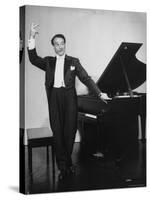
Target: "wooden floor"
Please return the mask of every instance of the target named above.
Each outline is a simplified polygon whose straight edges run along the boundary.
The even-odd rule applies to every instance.
[[[46,160],[46,149],[43,147],[33,149],[33,180],[32,182],[28,172],[28,163],[27,146],[25,150],[26,164],[25,174],[26,189],[26,193],[30,194],[41,193],[61,192],[68,191],[77,191],[86,190],[105,189],[120,188],[137,187],[144,187],[146,184],[146,146],[145,142],[139,141],[138,145],[138,149],[135,153],[134,151],[121,161],[117,162],[112,155],[106,153],[105,158],[101,159],[96,158],[92,155],[88,156],[83,156],[81,153],[81,147],[80,143],[75,143],[72,157],[74,163],[76,167],[76,174],[71,176],[66,179],[62,181],[58,181],[58,173],[57,166],[55,166],[56,171],[55,176],[54,180],[52,174],[51,157],[51,152],[49,155],[50,163],[47,167]],[[51,151],[50,147],[48,151]]]

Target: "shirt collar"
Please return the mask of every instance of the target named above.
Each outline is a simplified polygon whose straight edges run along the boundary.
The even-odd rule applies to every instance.
[[[61,56],[57,55],[56,56],[57,59],[65,59],[65,54]]]

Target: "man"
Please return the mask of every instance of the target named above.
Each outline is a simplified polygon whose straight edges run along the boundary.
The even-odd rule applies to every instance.
[[[72,162],[71,156],[73,148],[74,141],[77,128],[77,96],[75,86],[75,78],[76,76],[93,92],[101,99],[101,92],[94,82],[87,73],[81,65],[79,59],[69,56],[65,54],[66,46],[66,39],[62,34],[58,34],[53,37],[51,41],[56,55],[55,57],[48,56],[44,58],[39,57],[36,52],[35,43],[35,37],[37,33],[36,29],[37,25],[32,24],[28,43],[28,50],[30,62],[34,65],[41,69],[45,71],[45,83],[48,101],[49,108],[50,124],[53,132],[54,138],[54,145],[56,156],[56,160],[58,168],[60,171],[59,178],[62,179],[68,175],[74,172]]]

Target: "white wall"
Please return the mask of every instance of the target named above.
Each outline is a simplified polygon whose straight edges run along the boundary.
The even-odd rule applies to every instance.
[[[144,43],[137,54],[138,59],[146,63],[146,13],[128,12],[120,12],[96,10],[74,9],[30,6],[26,6],[26,46],[30,26],[32,22],[37,23],[40,25],[38,29],[39,33],[37,37],[36,45],[38,54],[41,56],[53,55],[53,49],[50,43],[50,40],[54,34],[61,33],[65,35],[67,40],[67,54],[79,58],[82,64],[95,81],[99,78],[119,46],[121,42],[135,42]],[[40,127],[49,125],[47,102],[44,84],[44,72],[31,65],[28,58],[27,51],[25,53],[25,81],[26,79],[25,92],[26,96],[25,103],[25,128]],[[77,80],[77,92],[80,94],[86,92],[86,88]],[[145,92],[145,83],[137,90]]]

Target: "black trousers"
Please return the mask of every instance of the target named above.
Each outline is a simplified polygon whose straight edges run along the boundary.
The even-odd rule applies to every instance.
[[[49,106],[50,122],[54,137],[54,145],[57,165],[59,170],[65,170],[72,165],[72,161],[71,156],[77,128],[77,97],[75,89],[67,89],[64,87],[60,87],[62,88],[52,88],[51,93],[51,95],[48,101],[49,101]]]

